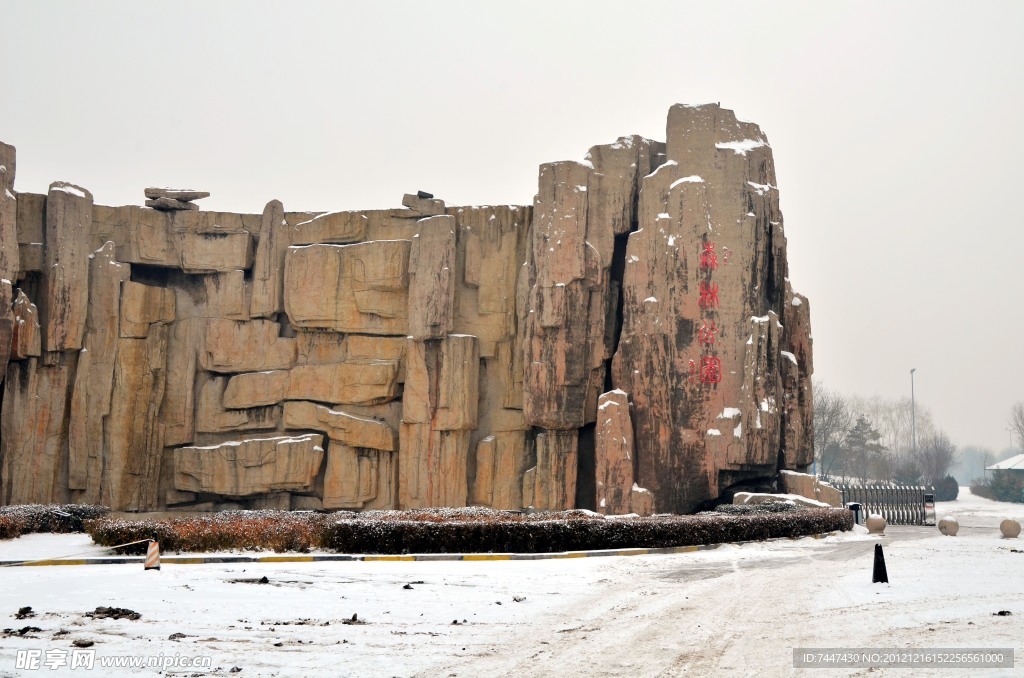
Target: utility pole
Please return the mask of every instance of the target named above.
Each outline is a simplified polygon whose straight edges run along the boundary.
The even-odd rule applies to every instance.
[[[910,371],[911,380],[912,402],[912,440],[913,452],[915,459],[917,455],[916,434],[916,411],[914,391],[914,373],[916,372],[916,368],[912,368]]]

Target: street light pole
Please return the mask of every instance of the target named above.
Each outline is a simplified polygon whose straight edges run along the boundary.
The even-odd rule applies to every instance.
[[[910,369],[912,397],[912,443],[914,456],[916,457],[917,453],[916,436],[916,411],[914,391],[914,375],[916,368]]]

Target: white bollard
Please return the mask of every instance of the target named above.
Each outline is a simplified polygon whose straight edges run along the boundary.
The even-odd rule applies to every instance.
[[[956,536],[959,529],[959,524],[954,518],[948,517],[944,517],[938,523],[938,529],[943,535],[950,536]]]

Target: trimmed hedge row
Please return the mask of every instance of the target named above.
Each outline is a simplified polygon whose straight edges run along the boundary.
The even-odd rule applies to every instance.
[[[181,552],[204,552],[242,550],[262,550],[306,552],[320,546],[322,533],[333,516],[309,512],[265,511],[227,511],[214,514],[176,518],[168,520],[123,520],[103,519],[91,521],[86,528],[96,544],[103,546],[114,546],[156,536],[163,550]],[[115,549],[115,553],[126,555],[140,555],[146,553],[147,543]]]
[[[852,514],[846,509],[805,509],[793,512],[746,515],[663,515],[648,517],[610,519],[577,517],[566,519],[552,519],[552,514],[538,520],[466,521],[432,522],[413,520],[367,520],[358,517],[329,524],[323,538],[323,547],[334,551],[356,553],[400,554],[404,553],[553,552],[604,549],[673,547],[803,536],[817,533],[852,529]]]
[[[58,533],[85,532],[85,521],[102,517],[108,513],[108,509],[100,506],[71,504],[55,505],[30,504],[26,505],[0,506],[0,539],[9,539],[32,533]]]
[[[309,551],[313,547],[347,553],[393,554],[415,553],[548,552],[601,549],[669,547],[793,537],[852,528],[852,513],[844,509],[802,509],[770,512],[763,510],[737,515],[705,514],[686,516],[668,515],[608,518],[588,511],[525,514],[472,507],[465,509],[434,509],[333,514],[293,513],[278,511],[238,511],[160,521],[95,520],[87,528],[97,544],[111,546],[156,536],[165,551],[189,552],[231,550]],[[144,554],[145,543],[118,549],[118,553]]]
[[[801,507],[794,503],[780,502],[767,502],[760,504],[724,504],[717,507],[712,511],[702,512],[704,514],[752,515],[767,513],[784,513],[801,510]]]

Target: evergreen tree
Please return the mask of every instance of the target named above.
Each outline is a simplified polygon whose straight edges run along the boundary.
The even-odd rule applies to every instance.
[[[864,415],[858,417],[857,421],[848,433],[845,441],[852,472],[864,482],[879,474],[875,471],[884,470],[884,478],[889,479],[888,469],[877,469],[879,463],[885,462],[885,452],[887,448],[880,443],[881,435]]]

